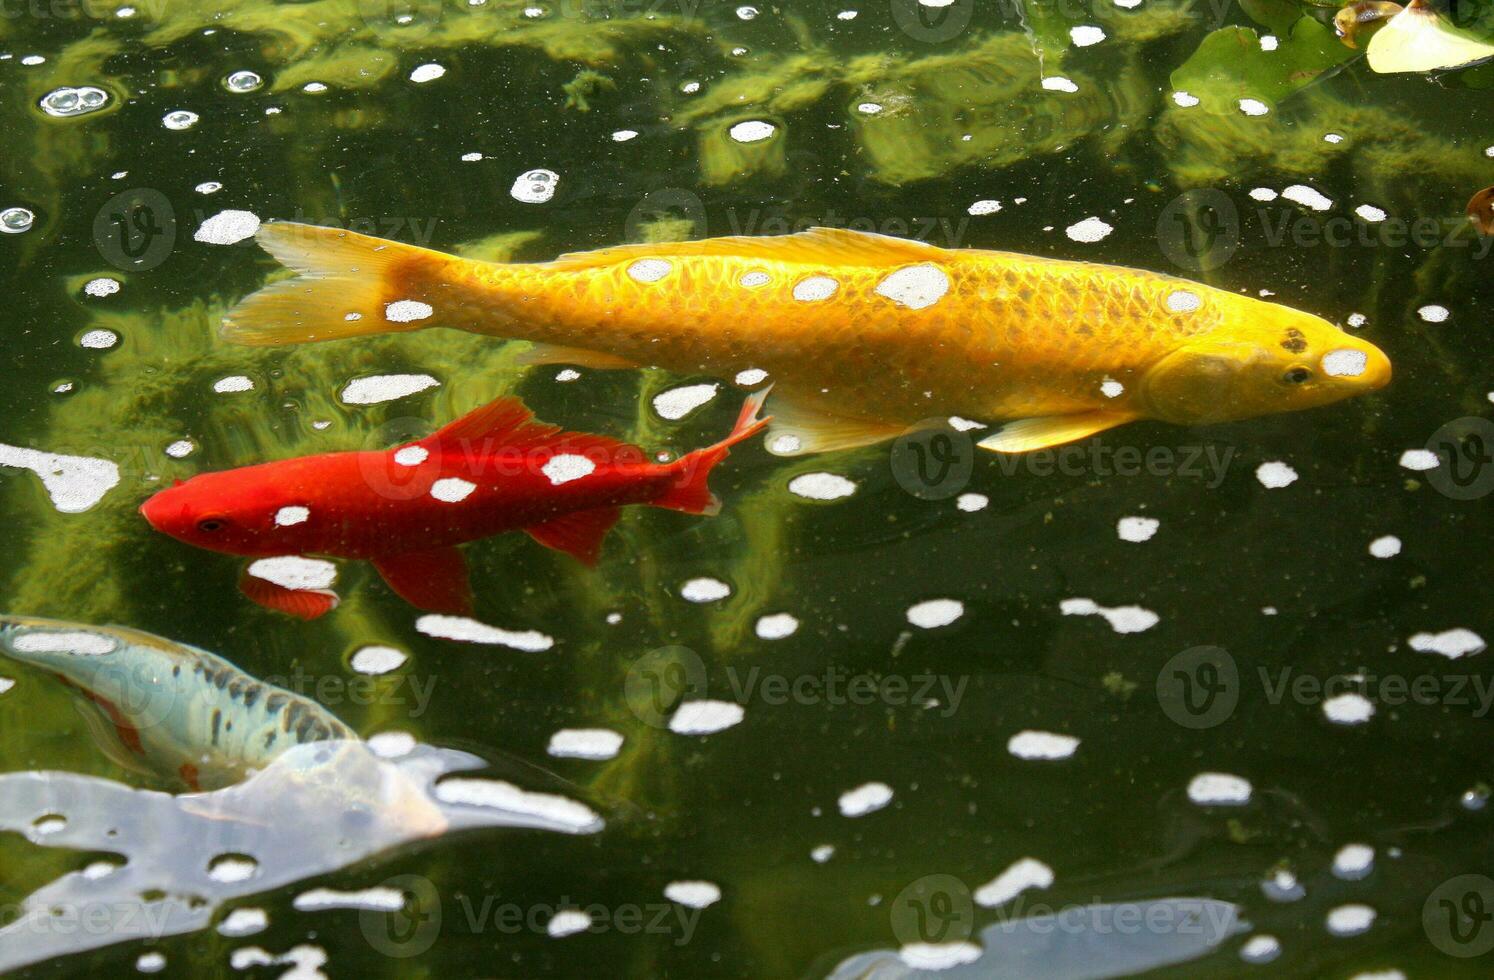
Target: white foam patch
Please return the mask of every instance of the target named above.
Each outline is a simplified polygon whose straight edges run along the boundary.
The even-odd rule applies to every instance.
[[[1067,77],[1061,76],[1048,76],[1042,78],[1040,83],[1043,90],[1070,93],[1074,93],[1079,90],[1077,84]]]
[[[1282,461],[1269,461],[1259,465],[1254,473],[1262,486],[1271,489],[1285,488],[1298,479],[1298,475],[1292,467]]]
[[[755,624],[755,633],[760,639],[771,640],[782,639],[792,635],[798,630],[800,624],[798,619],[789,613],[778,613],[761,616]]]
[[[216,380],[213,385],[213,392],[218,393],[238,393],[253,390],[255,386],[251,378],[243,375],[232,375]]]
[[[1150,540],[1159,529],[1160,523],[1158,519],[1138,516],[1128,516],[1120,519],[1117,523],[1117,534],[1121,540],[1134,543],[1141,543]]]
[[[1262,964],[1270,962],[1277,958],[1281,951],[1280,942],[1273,936],[1265,934],[1258,934],[1247,940],[1241,947],[1239,954],[1242,960],[1254,964]]]
[[[764,271],[751,271],[741,276],[739,280],[740,285],[747,288],[756,288],[768,284],[771,280],[770,274]]]
[[[671,272],[673,266],[669,261],[657,258],[644,258],[634,262],[627,267],[627,275],[634,280],[641,283],[653,283],[661,280]]]
[[[1252,793],[1251,784],[1243,778],[1232,774],[1212,772],[1204,772],[1194,777],[1190,782],[1187,789],[1188,798],[1195,804],[1209,806],[1234,805],[1244,805],[1250,801]]]
[[[1325,374],[1335,377],[1358,377],[1366,371],[1368,357],[1364,351],[1351,348],[1339,348],[1328,352],[1321,358],[1321,366]]]
[[[839,285],[838,281],[828,276],[817,275],[805,278],[794,285],[792,292],[794,299],[805,302],[822,301],[832,296],[838,289]]]
[[[588,913],[581,910],[568,909],[559,911],[550,919],[546,927],[547,933],[551,938],[562,938],[584,932],[592,926],[592,919]]]
[[[1278,196],[1277,192],[1273,189],[1262,187],[1252,189],[1249,193],[1249,196],[1256,201],[1264,203],[1274,201]]]
[[[1180,107],[1185,108],[1195,107],[1200,103],[1199,99],[1186,91],[1179,90],[1172,93],[1172,98],[1175,104]]]
[[[999,907],[1029,889],[1051,887],[1055,879],[1051,867],[1036,858],[1026,857],[1017,861],[993,879],[977,889],[973,896],[977,904],[989,908]]]
[[[119,338],[117,334],[107,329],[94,329],[84,333],[78,341],[80,346],[87,349],[109,349],[117,345]]]
[[[1355,208],[1354,213],[1363,220],[1370,223],[1376,223],[1384,221],[1388,214],[1382,209],[1368,204],[1361,204]]]
[[[857,489],[857,484],[845,477],[827,472],[812,472],[794,477],[788,484],[789,491],[795,495],[809,499],[826,501],[840,499],[853,495]]]
[[[1426,322],[1433,323],[1442,323],[1449,319],[1451,311],[1440,305],[1430,304],[1420,307],[1417,311],[1419,318]]]
[[[863,816],[884,808],[891,803],[894,793],[891,787],[882,782],[869,782],[839,795],[838,804],[840,813],[844,816],[853,818]]]
[[[937,972],[973,963],[981,958],[982,948],[972,942],[961,940],[941,943],[912,943],[901,946],[897,955],[905,966],[918,971]]]
[[[420,301],[412,300],[397,300],[387,304],[384,313],[386,320],[390,322],[400,323],[413,322],[429,318],[433,315],[434,311],[431,305]]]
[[[1265,51],[1275,51],[1279,45],[1279,39],[1271,35],[1265,35],[1260,37],[1259,42],[1261,49]]]
[[[1375,712],[1374,705],[1360,693],[1347,692],[1327,699],[1322,704],[1323,713],[1328,720],[1336,724],[1348,725],[1361,724],[1370,720]]]
[[[120,291],[121,285],[119,281],[109,277],[100,277],[88,281],[84,286],[84,293],[89,296],[101,298],[116,294]]]
[[[1334,856],[1332,868],[1333,874],[1343,880],[1360,880],[1369,875],[1373,868],[1375,853],[1374,848],[1366,844],[1352,843],[1344,845]]]
[[[373,676],[387,674],[403,666],[407,662],[408,656],[401,650],[386,645],[368,645],[357,650],[350,659],[351,668],[358,673]]]
[[[1312,187],[1300,184],[1295,184],[1287,187],[1280,193],[1282,197],[1293,202],[1316,211],[1327,211],[1333,206],[1333,201]]]
[[[1450,659],[1456,659],[1481,652],[1487,647],[1483,638],[1471,630],[1459,627],[1436,633],[1420,632],[1411,636],[1408,641],[1412,649],[1418,652],[1435,653]]]
[[[704,909],[720,901],[722,895],[720,887],[711,882],[699,880],[673,881],[664,888],[664,895],[670,900],[691,908]]]
[[[1191,313],[1202,307],[1202,299],[1195,292],[1180,289],[1170,292],[1165,301],[1168,310],[1174,313]]]
[[[492,808],[555,822],[577,831],[592,831],[600,828],[602,822],[598,815],[582,803],[556,795],[526,791],[505,781],[477,778],[448,778],[437,784],[434,793],[436,799],[444,803]]]
[[[427,374],[390,374],[358,378],[349,382],[340,393],[340,399],[346,404],[375,404],[400,398],[441,385],[437,379]]]
[[[258,863],[251,859],[243,859],[230,856],[215,858],[209,865],[208,875],[211,880],[221,883],[240,883],[252,879],[259,870]]]
[[[551,457],[541,468],[542,473],[548,478],[552,485],[559,485],[577,480],[589,475],[596,470],[596,464],[585,456],[579,454],[563,453]]]
[[[1106,378],[1101,382],[1101,393],[1107,398],[1115,398],[1120,396],[1124,393],[1125,389],[1124,385],[1117,380]]]
[[[1156,625],[1160,618],[1155,612],[1136,605],[1113,607],[1104,607],[1087,598],[1071,598],[1060,601],[1060,610],[1063,615],[1102,615],[1116,633],[1125,634],[1142,632]]]
[[[1087,25],[1079,25],[1070,28],[1070,36],[1073,43],[1076,47],[1085,47],[1094,45],[1103,41],[1106,36],[1104,30],[1097,26]]]
[[[973,216],[982,216],[995,213],[1001,211],[1001,206],[999,201],[992,199],[983,199],[972,203],[967,209],[967,213]]]
[[[963,616],[965,610],[963,603],[958,600],[946,598],[938,598],[917,603],[906,610],[906,617],[908,622],[921,628],[931,629],[949,625]]]
[[[1078,738],[1061,734],[1032,730],[1024,730],[1014,735],[1008,740],[1007,749],[1015,757],[1027,760],[1055,760],[1068,758],[1073,755],[1080,743]]]
[[[680,588],[679,595],[688,601],[696,603],[706,603],[720,600],[729,596],[733,590],[729,584],[720,580],[708,577],[698,577],[686,581]]]
[[[607,729],[591,728],[587,729],[560,729],[551,736],[547,748],[548,754],[554,757],[601,761],[616,758],[625,738],[619,733]]]
[[[1347,324],[1351,327],[1355,328],[1362,327],[1367,321],[1367,317],[1363,314],[1355,312],[1349,315],[1347,319]]]
[[[0,466],[28,469],[38,476],[54,507],[61,513],[73,514],[85,512],[97,504],[120,480],[119,467],[111,461],[93,458],[49,453],[33,449],[0,444]]]
[[[835,852],[834,846],[826,844],[824,845],[819,845],[812,849],[810,853],[811,859],[818,863],[822,864],[828,862],[833,856]]]
[[[552,199],[558,186],[559,175],[555,171],[539,168],[520,174],[515,180],[510,189],[510,196],[522,203],[535,204],[545,203]]]
[[[612,141],[620,143],[630,141],[639,135],[637,131],[626,129],[620,129],[611,134]]]
[[[15,651],[23,653],[64,653],[80,656],[100,656],[109,654],[117,648],[117,642],[107,635],[78,631],[38,631],[17,635],[10,643]]]
[[[418,743],[413,735],[407,732],[395,730],[377,733],[367,739],[368,747],[379,757],[385,759],[397,759],[408,755],[417,747]]]
[[[450,503],[456,503],[465,499],[475,491],[476,483],[457,477],[446,477],[434,481],[430,490],[430,495],[437,500]]]
[[[334,583],[336,576],[336,566],[328,561],[291,555],[258,559],[248,567],[249,574],[287,589],[295,590],[326,589]]]
[[[393,458],[398,465],[407,466],[415,466],[425,461],[429,456],[429,451],[422,446],[413,445],[403,447],[396,451]]]
[[[1086,243],[1094,243],[1102,240],[1110,234],[1113,230],[1112,226],[1096,216],[1090,216],[1066,228],[1066,233],[1069,238],[1077,242]]]
[[[173,458],[183,458],[187,456],[196,448],[195,444],[189,439],[181,439],[173,442],[166,447],[164,451],[169,456]]]
[[[1394,535],[1385,535],[1371,541],[1368,547],[1369,552],[1374,558],[1387,559],[1399,555],[1402,549],[1402,541]]]
[[[1440,459],[1435,452],[1425,449],[1413,449],[1404,451],[1399,460],[1399,465],[1406,469],[1414,471],[1425,471],[1437,468],[1440,464]]]
[[[464,642],[492,645],[501,645],[527,652],[542,652],[551,649],[554,644],[553,638],[536,630],[512,631],[488,625],[467,617],[433,614],[427,614],[419,618],[416,623],[417,630],[430,636]]]
[[[982,510],[989,505],[989,498],[981,493],[962,493],[956,500],[956,507],[963,512],[976,512]]]
[[[703,735],[716,733],[739,724],[744,718],[744,708],[737,703],[708,699],[682,702],[668,721],[670,730],[681,735]]]
[[[737,123],[730,127],[729,134],[733,140],[743,143],[751,143],[763,141],[773,136],[776,130],[775,126],[769,122],[758,120],[750,120]]]
[[[1238,100],[1237,105],[1241,112],[1248,116],[1263,116],[1269,112],[1269,107],[1264,103],[1259,100],[1247,98]]]
[[[394,888],[380,886],[357,891],[345,891],[322,888],[311,889],[298,895],[293,901],[293,907],[298,911],[306,912],[345,909],[390,912],[398,912],[404,908],[406,901],[404,893]]]
[[[427,63],[416,67],[409,76],[409,80],[417,84],[422,84],[443,77],[447,70],[444,66],[434,63]]]
[[[158,973],[164,970],[167,965],[167,959],[165,955],[159,952],[147,952],[140,954],[137,958],[135,967],[138,972],[146,974]]]
[[[0,676],[0,694],[4,694],[13,689],[16,682],[11,678]]]
[[[555,380],[562,383],[574,381],[581,377],[579,372],[570,368],[562,368],[555,376]]]
[[[721,387],[713,382],[682,386],[667,390],[655,396],[652,403],[656,413],[665,419],[673,421],[682,419],[691,412],[715,399]]]
[[[774,437],[769,446],[770,452],[779,455],[792,455],[800,450],[802,443],[798,436],[790,434],[782,434]]]
[[[261,223],[260,218],[251,212],[240,210],[224,210],[204,221],[194,234],[194,239],[199,242],[216,245],[232,245],[252,237],[257,233]]]
[[[232,938],[240,938],[256,934],[265,930],[269,924],[269,917],[263,909],[255,908],[239,908],[231,911],[217,927],[217,932],[221,935]]]
[[[1351,903],[1334,908],[1328,913],[1325,923],[1329,932],[1335,936],[1344,937],[1359,935],[1369,930],[1375,921],[1377,913],[1371,906],[1357,903]]]
[[[935,304],[949,291],[950,281],[948,276],[942,269],[930,264],[901,268],[882,279],[874,289],[877,294],[891,299],[899,305],[912,310],[922,310]]]

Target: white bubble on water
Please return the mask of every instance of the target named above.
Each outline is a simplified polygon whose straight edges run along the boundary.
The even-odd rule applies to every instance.
[[[192,128],[200,119],[198,114],[189,110],[174,110],[164,115],[162,119],[163,126],[170,130],[180,131]]]
[[[1150,540],[1158,530],[1160,523],[1159,519],[1139,516],[1128,516],[1120,519],[1117,523],[1117,533],[1121,540],[1134,543],[1141,543]]]
[[[1277,489],[1286,487],[1298,479],[1298,475],[1294,469],[1283,461],[1269,461],[1259,465],[1256,470],[1256,476],[1261,485],[1269,489]]]
[[[798,619],[789,613],[777,613],[760,616],[755,625],[755,633],[760,639],[771,640],[782,639],[792,635],[798,630],[800,624]]]
[[[685,418],[688,414],[713,400],[720,390],[720,385],[713,383],[703,383],[673,388],[656,395],[652,402],[655,412],[664,419],[675,421]]]
[[[367,645],[354,652],[350,660],[350,665],[354,671],[362,675],[377,676],[387,674],[401,667],[407,662],[408,658],[404,652],[391,646],[381,645]]]
[[[214,393],[235,393],[248,391],[254,389],[254,383],[249,377],[242,375],[234,375],[218,379],[212,385]]]
[[[1113,231],[1113,227],[1096,216],[1090,216],[1066,228],[1066,233],[1069,238],[1077,242],[1086,243],[1093,243],[1101,241]]]
[[[33,226],[35,219],[34,213],[22,207],[10,207],[0,211],[0,233],[9,234],[19,234],[29,230]]]
[[[933,629],[951,624],[963,616],[965,608],[961,601],[947,598],[938,598],[920,602],[908,608],[905,613],[908,623],[926,629]]]
[[[1312,187],[1300,184],[1295,184],[1287,187],[1281,192],[1281,196],[1286,199],[1315,211],[1327,211],[1333,206],[1333,201]]]
[[[737,703],[708,699],[702,699],[682,702],[668,721],[671,732],[686,735],[702,735],[713,734],[735,726],[743,720],[745,712],[743,707]]]
[[[1055,880],[1052,868],[1040,860],[1030,857],[1024,857],[1014,863],[990,881],[976,889],[972,896],[977,904],[987,908],[999,907],[1015,898],[1023,892],[1033,888],[1045,889],[1051,887]]]
[[[571,758],[592,761],[602,761],[614,758],[618,753],[624,741],[624,735],[611,730],[600,728],[583,729],[560,729],[552,735],[547,747],[547,754],[557,758]]]
[[[838,798],[838,808],[845,817],[860,817],[884,808],[891,803],[894,793],[891,787],[882,782],[869,782],[844,793]]]
[[[416,67],[410,74],[409,80],[417,84],[421,84],[441,78],[448,71],[444,66],[434,63],[427,63]]]
[[[521,174],[516,178],[510,190],[511,197],[523,203],[534,204],[545,203],[552,199],[557,190],[559,177],[556,172],[541,167]]]
[[[84,333],[78,341],[80,346],[89,349],[109,349],[117,345],[119,338],[114,332],[106,329],[94,329]]]
[[[1079,25],[1071,28],[1069,33],[1073,44],[1078,47],[1085,47],[1094,45],[1103,41],[1106,37],[1104,30],[1097,26],[1089,25]]]
[[[1247,116],[1261,116],[1269,113],[1269,107],[1264,103],[1258,100],[1249,98],[1241,98],[1237,103],[1239,110]]]
[[[1205,772],[1197,775],[1190,782],[1187,789],[1187,794],[1190,800],[1199,805],[1206,806],[1234,806],[1243,805],[1251,801],[1252,787],[1248,780],[1232,774],[1213,772]]]
[[[776,128],[772,123],[760,120],[749,120],[737,123],[730,128],[729,133],[730,137],[737,142],[746,143],[760,142],[774,135]]]
[[[688,601],[695,603],[707,603],[720,600],[729,596],[733,590],[729,584],[720,580],[708,577],[698,577],[686,581],[680,588],[679,595]]]
[[[1367,549],[1374,558],[1386,559],[1394,557],[1400,553],[1402,548],[1402,541],[1395,535],[1385,535],[1372,540]]]
[[[1180,107],[1185,108],[1193,107],[1198,105],[1200,101],[1197,97],[1185,91],[1180,90],[1172,92],[1172,98],[1175,104]]]
[[[437,379],[427,374],[391,374],[356,378],[347,383],[338,396],[346,404],[376,404],[408,396],[441,385]]]
[[[222,211],[206,219],[194,234],[194,241],[216,245],[231,245],[255,236],[260,226],[261,222],[258,216],[248,211],[231,209]]]
[[[1430,304],[1420,307],[1417,311],[1419,318],[1428,323],[1442,323],[1449,319],[1450,311],[1445,307],[1434,304]]]
[[[101,298],[116,294],[120,291],[121,285],[119,281],[109,277],[100,277],[88,281],[84,287],[84,294],[91,296]]]
[[[1048,76],[1042,78],[1040,83],[1043,90],[1071,93],[1078,92],[1079,88],[1071,79],[1063,76]]]

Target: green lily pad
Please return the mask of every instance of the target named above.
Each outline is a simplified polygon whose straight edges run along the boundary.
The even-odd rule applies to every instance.
[[[1265,51],[1255,30],[1234,26],[1218,29],[1206,37],[1191,57],[1170,76],[1174,91],[1186,91],[1200,99],[1203,107],[1216,112],[1234,112],[1241,99],[1256,99],[1274,108],[1277,103],[1356,53],[1341,43],[1332,30],[1313,18],[1304,16],[1298,18],[1287,36],[1281,37],[1275,50]]]

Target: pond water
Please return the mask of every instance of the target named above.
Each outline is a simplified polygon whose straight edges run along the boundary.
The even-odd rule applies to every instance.
[[[124,626],[218,654],[247,676],[311,700],[374,747],[259,757],[249,782],[192,789],[179,766],[128,766],[131,722],[82,699],[12,637],[0,663],[0,969],[35,978],[84,974],[451,976],[1485,976],[1494,952],[1494,673],[1488,653],[1494,391],[1490,244],[1463,216],[1470,197],[1494,182],[1494,68],[1381,74],[1332,34],[1330,13],[1289,0],[717,3],[710,0],[224,0],[216,4],[35,2],[0,16],[0,290],[7,299],[0,398],[0,613],[70,622],[73,652],[117,643],[89,627]],[[242,561],[157,534],[137,508],[173,480],[274,459],[405,444],[503,394],[519,395],[539,419],[681,455],[721,439],[759,377],[525,362],[526,343],[442,329],[282,347],[239,346],[219,336],[225,312],[281,272],[251,236],[272,218],[333,226],[479,259],[537,261],[605,246],[841,226],[929,242],[1149,269],[1308,311],[1379,347],[1395,365],[1389,386],[1329,406],[1202,426],[1138,421],[1053,450],[998,456],[959,426],[844,451],[780,458],[753,439],[712,474],[718,516],[628,507],[593,569],[516,533],[468,544],[477,621],[431,619],[394,594],[365,561],[337,562],[338,608],[308,623],[254,605],[236,587]],[[155,691],[178,662],[139,657],[133,676]],[[932,344],[906,351],[909,366],[956,355]]]

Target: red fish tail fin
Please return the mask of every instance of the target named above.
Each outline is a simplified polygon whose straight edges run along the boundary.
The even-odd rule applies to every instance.
[[[267,346],[413,330],[436,325],[465,326],[443,316],[442,307],[454,307],[453,289],[447,283],[461,279],[445,274],[456,259],[440,252],[343,230],[291,222],[274,222],[263,225],[255,238],[264,249],[298,276],[269,284],[248,297],[226,315],[220,332],[226,339],[240,344]]]
[[[772,385],[747,397],[732,431],[724,439],[714,445],[694,451],[680,458],[674,465],[678,477],[660,497],[653,502],[654,506],[695,514],[714,515],[720,511],[720,500],[709,490],[708,479],[713,467],[728,455],[731,447],[757,434],[767,426],[772,416],[760,417],[759,413]]]

